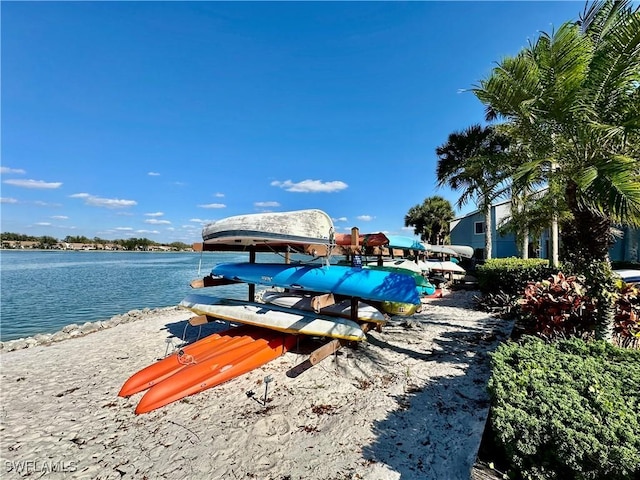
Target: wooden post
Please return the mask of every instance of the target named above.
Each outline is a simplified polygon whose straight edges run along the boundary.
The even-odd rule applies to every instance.
[[[295,366],[287,372],[287,376],[294,378],[318,363],[338,350],[343,346],[351,343],[347,340],[339,339],[334,339],[312,352],[308,358],[308,359]],[[367,332],[371,328],[372,324],[370,323],[366,323],[361,326],[363,332]]]
[[[350,343],[348,340],[336,339],[329,342],[323,346],[315,350],[309,357],[309,361],[312,366],[318,363],[341,348],[341,347]],[[370,328],[371,323],[366,323],[361,326],[362,330],[366,333]]]
[[[248,301],[253,302],[255,301],[255,289],[256,285],[251,283],[249,284],[248,285]],[[251,247],[250,252],[249,259],[250,263],[255,263],[256,261],[256,252],[254,247]]]

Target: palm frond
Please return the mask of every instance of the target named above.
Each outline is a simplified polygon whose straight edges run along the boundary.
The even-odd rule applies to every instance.
[[[640,173],[638,169],[638,160],[627,156],[616,155],[611,158],[598,161],[578,173],[574,178],[579,188],[581,205],[610,216],[613,221],[636,225],[640,225]]]

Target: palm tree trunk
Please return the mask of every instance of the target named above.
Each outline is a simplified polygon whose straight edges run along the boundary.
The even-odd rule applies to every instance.
[[[597,301],[596,320],[596,339],[610,341],[613,337],[615,302],[615,284],[613,278],[613,273],[608,253],[610,245],[610,236],[611,222],[608,216],[589,210],[581,208],[576,199],[577,184],[569,182],[566,189],[566,196],[568,205],[574,216],[573,228],[567,229],[567,252],[576,272],[584,275],[587,281],[588,293]]]
[[[528,259],[529,257],[529,232],[528,228],[524,228],[523,232],[522,233],[523,236],[522,241],[522,258],[524,259]]]
[[[491,209],[491,204],[489,203],[484,207],[485,219],[485,259],[492,259],[492,232]]]
[[[558,217],[555,212],[552,217],[551,230],[551,265],[556,268],[560,267],[559,266],[559,238]]]

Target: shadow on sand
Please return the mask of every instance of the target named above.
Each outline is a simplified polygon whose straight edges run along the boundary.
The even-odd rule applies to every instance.
[[[490,404],[486,387],[490,374],[489,354],[509,335],[512,326],[507,322],[489,317],[469,325],[450,323],[433,342],[434,347],[430,353],[415,351],[408,347],[389,344],[383,340],[372,337],[368,341],[381,348],[388,348],[418,361],[433,362],[430,375],[425,385],[408,389],[404,395],[396,397],[398,407],[384,419],[373,424],[374,441],[363,449],[363,455],[371,462],[379,462],[398,472],[402,480],[425,479],[468,480],[478,452]],[[437,323],[441,328],[444,323],[426,319],[421,322],[429,329],[428,323]]]
[[[387,417],[374,423],[371,431],[375,437],[370,444],[363,447],[363,456],[370,462],[386,465],[391,471],[398,472],[402,480],[425,479],[468,480],[478,452],[490,405],[486,387],[490,374],[490,360],[488,354],[510,335],[513,324],[487,315],[475,321],[458,321],[431,315],[427,312],[413,320],[406,327],[407,340],[411,338],[411,328],[434,329],[438,332],[433,342],[431,351],[420,350],[415,343],[398,341],[391,343],[385,340],[385,334],[368,334],[368,343],[381,349],[390,349],[416,361],[429,363],[430,376],[419,387],[408,386],[405,394],[396,396],[397,408],[389,413]],[[228,329],[231,325],[225,322],[212,322],[199,327],[190,326],[186,320],[167,324],[166,328],[176,345],[190,343],[213,333]],[[459,306],[459,300],[444,298],[430,303],[441,306]],[[385,363],[373,353],[372,360]],[[306,350],[311,347],[305,343],[300,350]]]

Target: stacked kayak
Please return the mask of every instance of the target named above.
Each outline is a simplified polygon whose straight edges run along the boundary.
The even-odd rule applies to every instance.
[[[420,274],[399,268],[368,268],[322,264],[257,263],[253,262],[220,263],[212,268],[210,277],[226,282],[238,282],[284,288],[287,292],[271,292],[263,296],[263,303],[222,298],[209,295],[189,295],[179,305],[210,321],[223,321],[240,326],[204,338],[137,372],[124,383],[118,395],[127,397],[144,392],[135,413],[145,413],[220,384],[261,366],[286,352],[296,344],[301,336],[317,336],[331,338],[336,342],[363,341],[369,324],[385,324],[386,316],[372,304],[386,306],[397,313],[414,312],[420,305],[420,297],[428,286]],[[205,226],[202,233],[204,244],[214,249],[263,247],[313,244],[378,246],[394,243],[405,246],[404,238],[392,242],[382,233],[359,236],[336,235],[330,217],[319,209],[288,212],[242,215],[219,220]]]

